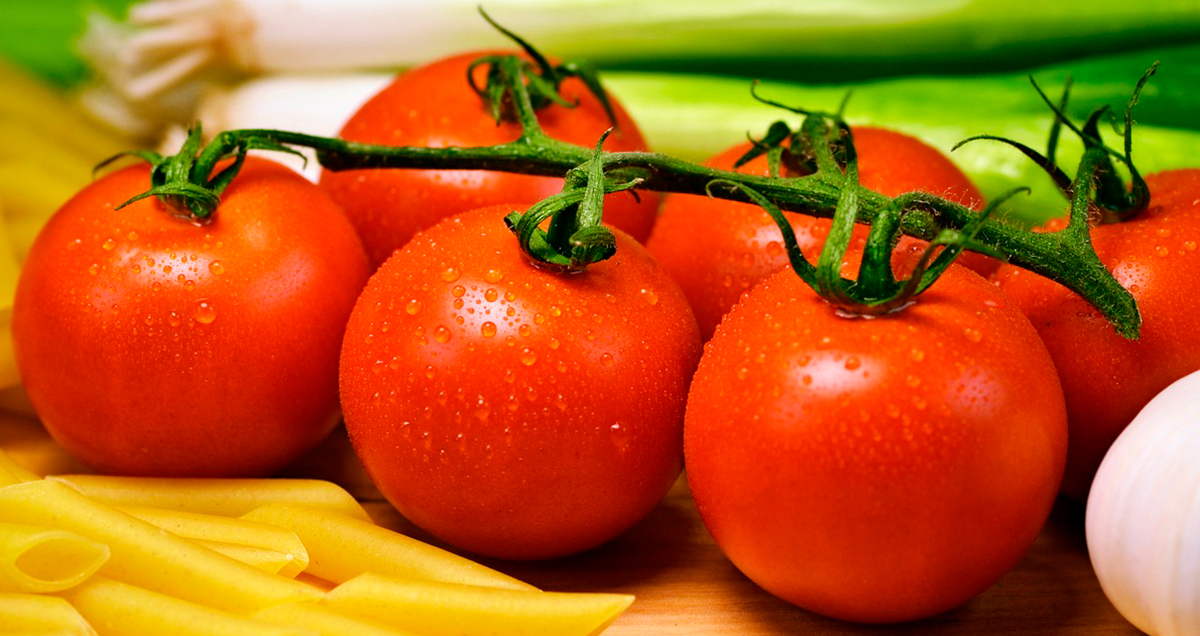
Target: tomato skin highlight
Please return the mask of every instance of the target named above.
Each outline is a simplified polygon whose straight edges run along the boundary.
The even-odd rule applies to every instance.
[[[356,305],[346,333],[341,361],[341,393],[347,429],[357,454],[380,491],[406,518],[448,543],[477,554],[510,559],[542,559],[580,552],[613,538],[650,512],[680,474],[683,413],[688,382],[700,356],[699,332],[682,292],[635,241],[617,229],[617,255],[578,274],[561,275],[530,263],[501,219],[512,206],[471,211],[439,223],[396,252],[373,276]]]
[[[246,476],[271,474],[316,445],[337,424],[337,357],[344,326],[357,295],[369,275],[362,246],[339,209],[321,190],[283,166],[251,157],[225,193],[211,223],[202,226],[169,213],[156,199],[145,199],[115,211],[113,207],[150,188],[148,166],[133,166],[101,177],[67,202],[43,228],[24,265],[14,307],[13,328],[16,359],[27,394],[48,431],[66,450],[101,473],[164,476]]]
[[[374,268],[379,266],[395,249],[410,241],[413,235],[448,216],[484,206],[514,203],[530,204],[561,191],[563,179],[478,170],[426,170],[374,169],[370,170],[324,171],[319,182],[345,210],[359,231]],[[515,141],[521,133],[520,125],[512,122],[497,123],[482,99],[467,84],[467,71],[473,61],[494,51],[459,54],[404,73],[360,108],[346,123],[339,136],[350,141],[404,146],[465,147],[493,145]],[[538,120],[546,134],[554,138],[592,149],[605,131],[613,126],[599,101],[574,77],[561,82],[561,94],[574,108],[552,105],[538,110]],[[642,242],[649,236],[661,197],[650,191],[637,193],[615,193],[605,198],[604,221],[623,230]],[[647,150],[646,142],[625,109],[609,97],[618,124],[603,146],[608,151]],[[484,66],[475,70],[476,80],[482,87],[486,72]]]
[[[721,549],[744,574],[768,591],[800,607],[841,620],[888,624],[928,617],[961,605],[994,583],[1018,562],[1037,536],[1055,500],[1066,452],[1065,410],[1054,367],[1028,321],[993,287],[965,268],[952,268],[910,308],[872,319],[843,317],[788,270],[773,275],[749,292],[718,327],[705,352],[690,389],[685,428],[685,457],[688,479],[702,519]]]
[[[1200,316],[1195,282],[1200,278],[1200,254],[1195,250],[1200,221],[1200,169],[1184,169],[1146,176],[1152,199],[1149,208],[1128,221],[1092,227],[1092,244],[1103,263],[1134,297],[1143,320],[1139,339],[1127,340],[1116,333],[1101,314],[1074,293],[1052,281],[1012,266],[1003,266],[994,276],[1003,291],[1026,313],[1045,342],[1059,369],[1067,402],[1071,440],[1062,492],[1078,500],[1086,499],[1092,479],[1107,449],[1147,402],[1174,381],[1200,368]]]
[[[646,247],[678,281],[691,302],[705,339],[710,338],[717,324],[745,292],[772,273],[789,265],[780,232],[769,216],[757,206],[715,198],[674,194],[667,196]],[[918,190],[941,196],[977,210],[983,209],[983,196],[965,174],[936,149],[908,135],[880,128],[854,127],[853,132],[862,185],[889,196]],[[802,253],[815,264],[832,221],[796,213],[788,214]],[[732,170],[735,162],[752,147],[748,142],[729,149],[706,162],[706,166]],[[984,275],[994,271],[999,262],[982,254],[964,253],[956,261]],[[762,155],[738,169],[747,174],[769,175],[766,157]],[[852,247],[861,248],[868,231],[867,226],[856,227]],[[901,245],[912,250],[923,242],[903,236]],[[803,176],[785,171],[784,176]]]

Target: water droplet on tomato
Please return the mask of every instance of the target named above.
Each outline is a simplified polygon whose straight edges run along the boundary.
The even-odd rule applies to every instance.
[[[499,295],[496,289],[492,288],[488,288],[484,293],[484,297],[486,301],[490,302],[494,302],[498,299]]]
[[[481,326],[481,334],[486,338],[491,338],[495,336],[497,332],[497,327],[495,323],[488,321],[490,322],[484,322]]]
[[[215,321],[216,317],[216,312],[215,307],[207,300],[203,299],[196,302],[194,310],[193,317],[197,323],[208,325]]]
[[[447,283],[452,283],[458,280],[461,276],[461,272],[456,268],[450,267],[442,272],[441,277],[442,280]]]
[[[1195,251],[1197,247],[1196,241],[1188,240],[1183,243],[1183,248],[1187,251]]]
[[[521,324],[518,328],[518,332],[520,336],[524,337],[528,337],[532,335],[532,327],[528,324]]]
[[[405,312],[410,315],[415,315],[421,311],[422,304],[419,300],[415,299],[411,299],[405,306]]]
[[[655,307],[659,301],[659,295],[654,290],[648,289],[641,289],[641,298],[650,305]]]
[[[497,283],[504,279],[504,275],[501,271],[493,269],[489,269],[484,276],[485,281],[489,283]]]
[[[526,366],[532,366],[537,360],[537,354],[529,348],[525,348],[521,351],[520,358],[520,362]]]
[[[460,285],[455,285],[451,290],[451,294],[456,298],[460,298],[465,295],[466,290],[464,286]]]
[[[1161,227],[1156,230],[1156,234],[1160,237],[1165,238],[1169,238],[1172,234],[1171,229],[1166,227]]]
[[[109,251],[113,250],[115,248],[116,244],[115,240],[111,238],[107,238],[101,245],[104,250]]]
[[[965,338],[969,341],[975,343],[979,342],[982,338],[982,334],[979,330],[972,328],[966,328],[963,333]]]
[[[439,325],[433,332],[433,336],[436,341],[443,344],[448,343],[451,339],[451,333],[450,329],[443,325]]]
[[[100,264],[94,263],[89,266],[88,270],[89,274],[94,276],[98,274],[100,270]]]
[[[1168,248],[1164,246],[1156,246],[1154,249],[1155,256],[1164,257],[1168,256],[1170,252]]]
[[[924,360],[925,354],[922,350],[918,349],[912,349],[910,352],[910,359],[915,362],[920,362]]]
[[[553,350],[557,350],[560,346],[560,342],[555,338],[551,338],[548,343],[548,346]]]
[[[614,358],[611,354],[606,352],[600,356],[600,363],[605,367],[609,367],[613,366],[614,362]]]
[[[219,260],[214,260],[209,263],[208,268],[209,272],[215,276],[219,276],[225,273],[225,267]]]
[[[852,371],[858,369],[861,365],[861,361],[856,356],[851,356],[847,358],[844,364],[845,369]]]

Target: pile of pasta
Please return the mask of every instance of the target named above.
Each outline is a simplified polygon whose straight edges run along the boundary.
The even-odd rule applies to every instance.
[[[72,475],[38,477],[0,451],[0,634],[53,635],[301,636],[508,635],[526,634],[589,635],[601,632],[630,605],[634,597],[621,594],[548,592],[451,553],[374,524],[353,496],[329,481],[295,479],[159,479]]]

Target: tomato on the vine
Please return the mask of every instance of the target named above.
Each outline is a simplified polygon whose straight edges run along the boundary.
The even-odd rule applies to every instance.
[[[22,381],[36,412],[55,440],[85,463],[104,473],[173,476],[246,476],[273,473],[319,443],[338,422],[337,363],[341,338],[354,301],[370,273],[362,246],[341,211],[319,188],[277,163],[249,157],[207,223],[175,214],[153,197],[113,209],[151,187],[148,167],[140,164],[107,174],[70,199],[45,225],[24,263],[13,311],[14,348]]]
[[[397,248],[409,241],[414,234],[453,214],[485,206],[514,203],[531,204],[561,190],[563,179],[479,170],[427,170],[369,169],[322,173],[320,183],[346,211],[360,233],[373,266],[377,267]],[[345,124],[339,136],[350,141],[393,145],[434,147],[495,145],[517,140],[522,127],[514,121],[496,122],[487,104],[467,82],[470,63],[489,53],[479,52],[453,56],[404,73],[365,104]],[[572,77],[562,80],[559,94],[574,107],[550,103],[538,110],[538,122],[549,137],[591,148],[613,124],[600,101],[589,91],[582,80]],[[637,197],[625,192],[605,197],[605,221],[643,242],[649,235],[661,197],[652,192],[640,192]],[[646,150],[646,143],[636,125],[619,103],[610,98],[616,128],[604,145],[610,151]],[[483,85],[487,69],[481,65],[474,70],[476,85]]]
[[[405,517],[446,542],[475,553],[502,558],[546,558],[578,552],[612,539],[654,508],[680,473],[685,395],[701,349],[696,323],[682,293],[636,241],[616,229],[617,254],[578,273],[561,274],[529,260],[501,219],[516,207],[483,209],[452,217],[421,233],[376,271],[357,303],[346,332],[341,360],[341,394],[345,423],[355,450],[379,490]]]
[[[1091,227],[1092,243],[1102,262],[1137,301],[1142,320],[1140,338],[1131,341],[1117,334],[1100,313],[1076,294],[1050,280],[1007,265],[995,274],[1000,287],[1028,315],[1053,357],[1060,374],[1067,403],[1070,426],[1070,446],[1063,486],[1064,493],[1082,501],[1107,449],[1147,402],[1172,382],[1200,368],[1200,315],[1197,311],[1196,281],[1200,278],[1200,254],[1197,250],[1197,236],[1200,232],[1200,169],[1183,169],[1146,176],[1151,195],[1150,207],[1130,220]]]
[[[690,390],[685,423],[685,456],[688,479],[701,516],[720,548],[742,572],[769,592],[809,610],[840,619],[877,623],[913,620],[949,610],[979,594],[1011,569],[1034,542],[1054,503],[1067,449],[1065,410],[1053,363],[1027,319],[992,285],[967,268],[951,267],[907,309],[871,318],[850,318],[819,297],[790,270],[779,271],[751,290],[722,321],[706,348]]]
[[[757,206],[721,199],[687,195],[671,195],[666,197],[647,247],[680,284],[692,304],[705,339],[711,336],[718,322],[748,289],[774,272],[789,265],[779,230],[769,216]],[[937,195],[980,211],[984,206],[983,197],[967,176],[938,150],[913,137],[890,130],[868,127],[852,128],[862,185],[890,197],[915,190]],[[830,227],[830,221],[801,214],[788,214],[802,252],[815,263]],[[709,166],[728,170],[752,147],[748,141],[727,150],[705,163]],[[986,276],[999,264],[992,258],[974,253],[963,253],[957,261]],[[747,174],[769,174],[766,157],[762,155],[738,169]],[[861,247],[868,229],[863,225],[855,231],[855,245]],[[782,177],[804,176],[784,164]],[[920,242],[915,239],[904,238],[900,244],[907,247]]]

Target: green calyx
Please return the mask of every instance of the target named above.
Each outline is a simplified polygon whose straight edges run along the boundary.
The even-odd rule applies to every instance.
[[[497,123],[506,122],[524,123],[522,111],[514,101],[522,98],[513,89],[515,83],[522,83],[532,109],[536,111],[553,104],[572,109],[577,105],[564,98],[560,92],[561,83],[568,78],[578,78],[599,101],[613,126],[617,126],[615,113],[594,69],[587,64],[575,62],[554,65],[532,45],[497,23],[480,7],[480,13],[488,23],[519,46],[528,58],[512,55],[488,55],[475,60],[468,68],[467,80],[474,91],[484,100]],[[485,85],[479,86],[475,78],[475,68],[487,65]]]
[[[911,304],[916,296],[932,285],[966,247],[990,251],[972,241],[993,210],[1016,191],[994,202],[960,229],[948,227],[939,229],[907,279],[897,280],[890,259],[900,236],[905,215],[917,212],[938,218],[945,201],[932,195],[912,193],[886,200],[872,222],[856,279],[843,277],[841,271],[859,215],[861,188],[852,132],[839,114],[814,113],[787,108],[807,116],[798,131],[793,131],[782,121],[772,125],[762,140],[755,140],[754,147],[734,165],[741,165],[757,156],[767,155],[771,177],[779,178],[781,164],[787,159],[808,178],[825,181],[840,191],[832,218],[832,225],[816,265],[811,264],[800,250],[790,221],[778,206],[752,186],[723,179],[711,181],[710,188],[722,187],[739,190],[767,212],[780,230],[790,265],[797,275],[826,300],[846,315],[879,315],[897,311]]]
[[[640,178],[621,183],[613,181],[605,175],[602,160],[602,146],[611,130],[606,131],[597,144],[592,159],[568,172],[562,192],[541,201],[523,213],[513,212],[505,218],[506,224],[517,237],[522,251],[536,263],[564,272],[579,272],[590,264],[610,258],[616,251],[615,237],[610,230],[601,224],[604,194],[631,189],[641,183]],[[550,219],[547,230],[540,227],[546,219]]]
[[[304,156],[297,151],[267,138],[253,135],[240,137],[232,148],[215,142],[202,148],[202,127],[198,124],[191,128],[178,153],[166,157],[154,151],[133,151],[120,154],[101,163],[100,168],[123,156],[137,156],[151,165],[151,188],[118,205],[116,210],[147,197],[157,197],[167,210],[177,215],[201,223],[210,221],[220,202],[220,196],[238,174],[250,149],[276,150]],[[231,156],[235,160],[214,175],[213,170],[218,162]]]

